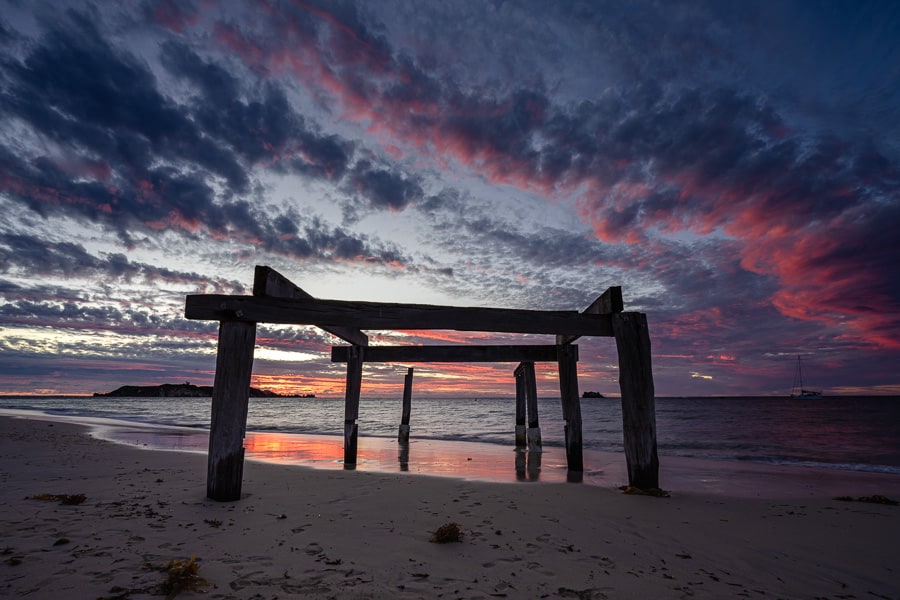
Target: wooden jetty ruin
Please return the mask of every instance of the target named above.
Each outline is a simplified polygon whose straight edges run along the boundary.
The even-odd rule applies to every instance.
[[[350,344],[332,347],[332,362],[347,362],[344,433],[344,466],[356,465],[359,403],[364,362],[411,363],[444,362],[519,362],[514,371],[516,391],[515,445],[538,453],[541,447],[534,367],[534,362],[557,362],[564,421],[567,464],[570,474],[583,472],[581,408],[577,377],[578,347],[572,343],[582,336],[614,336],[618,353],[625,450],[629,485],[644,489],[659,488],[654,396],[649,337],[646,314],[624,311],[621,287],[611,287],[583,311],[548,311],[326,300],[314,298],[271,268],[257,265],[252,296],[204,294],[186,296],[185,318],[219,321],[218,346],[212,400],[206,496],[222,502],[240,499],[243,473],[244,447],[250,384],[257,322],[317,326]],[[555,335],[555,345],[380,346],[369,346],[365,330],[416,330],[450,330]],[[409,441],[413,369],[409,367],[404,386],[403,409],[398,439],[402,444]]]

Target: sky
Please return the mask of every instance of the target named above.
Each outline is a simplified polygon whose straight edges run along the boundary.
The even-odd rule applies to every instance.
[[[0,394],[92,394],[128,384],[213,383],[218,323],[184,319],[185,296],[198,293],[249,294],[255,265],[269,265],[317,298],[550,310],[583,310],[609,286],[622,285],[626,310],[647,313],[657,396],[788,395],[800,355],[807,385],[830,394],[900,394],[900,5],[894,2],[461,1],[180,1],[52,2],[0,0]],[[252,385],[282,392],[343,396],[345,365],[330,363],[330,346],[341,341],[314,327],[259,324]],[[407,366],[414,366],[416,396],[514,396],[513,364],[371,365],[365,367],[362,396],[400,397]],[[612,338],[580,338],[579,388],[618,394],[617,352]],[[553,337],[444,331],[369,332],[372,344],[553,343]],[[537,365],[539,395],[559,394],[555,364]]]

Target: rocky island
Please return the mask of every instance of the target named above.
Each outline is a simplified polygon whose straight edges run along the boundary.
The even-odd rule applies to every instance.
[[[197,386],[186,382],[182,384],[168,384],[145,386],[126,385],[106,393],[94,392],[93,397],[212,397],[213,386]],[[260,398],[297,397],[314,398],[316,394],[294,395],[283,395],[267,390],[250,387],[249,392],[249,397]]]

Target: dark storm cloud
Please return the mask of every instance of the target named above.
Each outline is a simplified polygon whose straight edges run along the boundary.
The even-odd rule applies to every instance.
[[[68,323],[115,324],[119,323],[124,319],[120,310],[110,307],[99,307],[69,302],[58,304],[42,304],[24,301],[19,301],[0,305],[0,314],[7,323],[39,322],[45,324],[64,325]]]
[[[91,254],[80,244],[69,242],[50,242],[44,239],[22,234],[0,233],[0,274],[9,274],[37,276],[41,278],[56,277],[100,280],[106,285],[116,282],[132,282],[137,280],[154,285],[188,285],[201,289],[220,289],[234,287],[235,283],[218,278],[208,278],[192,272],[183,272],[131,260],[126,255],[119,253],[108,253],[98,256]],[[9,290],[17,289],[20,294],[25,289],[17,286]],[[57,289],[50,292],[56,295]]]
[[[9,73],[14,82],[6,108],[23,119],[30,120],[36,129],[75,149],[83,149],[108,156],[109,143],[142,146],[146,144],[158,160],[189,160],[224,178],[238,191],[247,187],[247,176],[232,155],[203,135],[179,107],[158,92],[158,83],[148,67],[129,54],[114,49],[99,31],[94,20],[87,15],[68,9],[60,20],[49,25],[47,32],[22,63],[9,66]],[[29,113],[28,108],[45,105],[43,114]],[[49,111],[55,112],[59,118],[47,120]],[[131,166],[146,168],[146,163]]]
[[[290,105],[282,89],[270,83],[265,86],[260,98],[243,100],[244,91],[235,77],[221,65],[204,60],[183,43],[169,42],[163,45],[162,56],[163,64],[169,71],[198,88],[200,94],[191,104],[190,111],[205,133],[223,141],[250,164],[273,163],[278,170],[327,179],[339,179],[345,170],[353,150],[352,144],[333,135],[321,135]]]
[[[301,234],[286,239],[275,234],[275,225],[297,217],[264,209],[232,195],[248,191],[249,169],[262,162],[282,172],[293,172],[316,178],[338,179],[345,173],[353,145],[333,135],[320,135],[291,107],[281,89],[267,83],[259,99],[245,99],[235,78],[221,66],[201,59],[185,45],[170,43],[163,46],[163,64],[174,73],[190,81],[200,93],[187,105],[178,105],[159,92],[157,80],[145,64],[109,44],[88,16],[70,10],[45,33],[21,62],[7,61],[4,69],[12,84],[0,100],[0,111],[21,121],[77,159],[62,159],[53,155],[24,156],[14,151],[11,139],[4,140],[2,190],[41,215],[59,212],[109,225],[130,245],[136,230],[174,229],[190,235],[204,229],[217,237],[228,237],[261,245],[268,250],[298,258],[323,257],[391,263],[404,262],[398,251],[336,227],[327,232],[319,221],[298,227]],[[372,184],[377,202],[386,201],[392,183],[376,180]],[[219,176],[227,183],[226,202],[220,202],[211,184]]]
[[[399,249],[388,243],[375,245],[370,244],[364,236],[352,235],[344,228],[330,226],[319,219],[311,219],[303,225],[303,237],[298,239],[311,246],[320,249],[327,257],[342,260],[359,260],[401,266],[407,264],[410,259],[403,254]]]
[[[345,179],[344,189],[352,197],[345,205],[345,214],[349,220],[354,220],[358,213],[379,210],[402,211],[409,205],[423,199],[423,191],[418,177],[411,176],[401,171],[385,165],[378,165],[367,159],[360,159],[353,167]]]
[[[194,221],[211,206],[213,194],[204,177],[204,170],[223,177],[237,190],[247,188],[247,177],[235,158],[204,136],[179,108],[157,91],[157,83],[148,68],[126,53],[114,51],[87,16],[69,10],[40,40],[22,62],[6,66],[12,84],[0,102],[1,111],[28,124],[36,134],[59,145],[62,155],[72,155],[98,167],[92,171],[53,156],[19,156],[6,164],[3,190],[40,212],[56,210],[111,225],[126,239],[129,227],[161,221],[174,214],[177,220]],[[172,161],[195,166],[177,169],[159,163]]]
[[[183,345],[194,344],[193,338],[208,338],[215,334],[216,323],[186,320],[181,317],[179,308],[183,301],[183,294],[155,291],[146,297],[132,297],[125,301],[118,295],[112,294],[102,285],[94,285],[89,293],[80,287],[84,279],[73,279],[71,286],[35,284],[28,286],[18,286],[0,278],[0,292],[5,300],[0,306],[0,316],[4,325],[16,327],[34,327],[72,330],[107,331],[134,337],[135,343],[142,338],[157,340],[167,336],[183,337]],[[209,291],[221,291],[223,288],[214,288]]]

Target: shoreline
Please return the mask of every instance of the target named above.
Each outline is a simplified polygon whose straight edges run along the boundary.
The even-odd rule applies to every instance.
[[[900,500],[900,474],[792,465],[768,464],[750,461],[733,461],[660,455],[660,479],[662,488],[677,493],[690,492],[729,497],[785,499],[883,495]],[[413,438],[405,449],[394,438],[361,436],[359,441],[358,464],[349,470],[388,474],[393,473],[495,483],[538,484],[570,482],[564,447],[547,446],[541,454],[526,452],[507,446],[483,442],[455,441]],[[208,430],[105,418],[46,414],[24,409],[0,409],[0,418],[20,418],[73,424],[86,428],[90,436],[119,445],[145,450],[187,452],[207,455]],[[343,438],[338,435],[247,431],[244,443],[247,461],[331,471],[343,471]],[[625,454],[585,449],[585,470],[578,483],[615,490],[627,483]]]
[[[767,595],[791,598],[897,595],[896,538],[899,507],[816,498],[786,499],[724,497],[688,490],[674,492],[671,498],[633,497],[605,487],[559,483],[516,485],[395,473],[313,469],[247,461],[241,501],[220,503],[204,499],[206,462],[202,454],[139,449],[94,438],[81,426],[58,421],[0,418],[0,496],[6,509],[0,514],[4,576],[0,596],[152,599],[165,575],[158,569],[171,560],[197,559],[201,576],[209,582],[205,595],[185,591],[177,596],[214,598],[296,596],[312,598],[531,597],[607,597],[712,598]],[[465,533],[461,543],[433,544],[428,539],[439,526],[456,521]],[[39,494],[85,494],[85,502],[73,506],[33,499]]]

